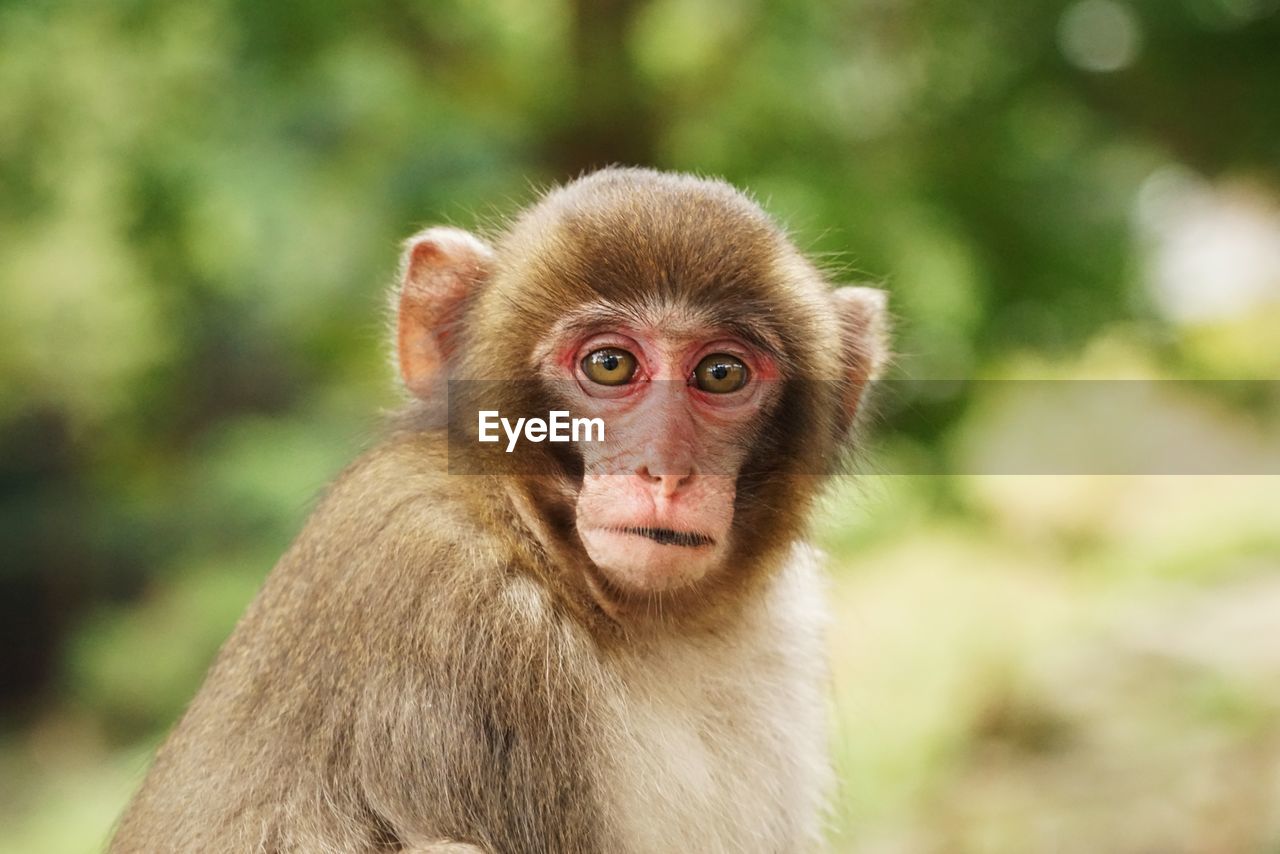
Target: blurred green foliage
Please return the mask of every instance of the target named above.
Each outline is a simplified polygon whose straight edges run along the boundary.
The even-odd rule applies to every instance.
[[[194,690],[209,659],[325,482],[378,432],[379,412],[397,401],[384,350],[384,297],[401,239],[426,222],[485,228],[551,182],[615,161],[720,175],[754,192],[840,280],[882,279],[893,292],[900,377],[1100,376],[1273,378],[1280,374],[1280,11],[1275,0],[1029,0],[1023,3],[856,0],[482,0],[319,2],[9,0],[0,4],[0,851],[74,851],[98,846],[154,744]],[[821,529],[836,564],[837,753],[843,785],[832,823],[836,847],[853,851],[1274,851],[1280,849],[1280,683],[1277,485],[1272,478],[1203,479],[884,477],[842,484]],[[882,453],[925,472],[999,441],[1003,400],[960,401],[923,394],[881,401]],[[1276,414],[1209,399],[1191,402],[1240,429],[1275,428]],[[1211,293],[1246,295],[1209,314],[1180,309],[1182,281]]]

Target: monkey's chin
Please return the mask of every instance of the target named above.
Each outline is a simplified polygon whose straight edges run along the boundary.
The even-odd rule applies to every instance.
[[[641,528],[595,527],[580,530],[580,535],[589,556],[607,581],[621,592],[641,594],[675,591],[693,585],[707,575],[720,560],[721,544],[700,535]]]

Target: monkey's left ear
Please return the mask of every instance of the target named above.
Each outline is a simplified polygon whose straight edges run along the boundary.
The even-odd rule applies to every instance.
[[[494,253],[486,244],[466,231],[448,227],[432,227],[407,240],[402,258],[397,310],[396,354],[400,373],[407,388],[418,397],[428,396],[437,383],[445,378],[445,366],[456,349],[456,327],[468,297],[491,272]]]
[[[845,385],[843,391],[842,429],[846,431],[851,427],[858,412],[869,383],[879,378],[890,359],[889,339],[888,294],[883,290],[860,286],[839,287],[832,294],[832,299],[841,328],[841,345],[845,369]]]

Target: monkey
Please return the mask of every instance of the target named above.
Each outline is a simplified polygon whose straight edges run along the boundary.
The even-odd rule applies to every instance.
[[[806,525],[824,484],[848,455],[868,388],[889,359],[884,291],[860,286],[836,287],[749,196],[719,179],[613,166],[553,188],[484,237],[443,225],[425,229],[405,243],[394,301],[393,359],[407,399],[378,442],[336,478],[240,620],[115,826],[111,852],[792,852],[818,849],[833,776],[827,757],[823,581]],[[476,441],[477,410],[514,415],[562,411],[603,420],[603,441],[521,442],[518,451]]]

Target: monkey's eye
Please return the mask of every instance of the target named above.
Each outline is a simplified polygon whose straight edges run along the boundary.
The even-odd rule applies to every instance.
[[[703,358],[694,369],[694,381],[698,388],[709,393],[724,394],[739,390],[747,383],[748,371],[744,363],[735,357],[727,354],[712,354]]]
[[[589,353],[582,361],[581,366],[584,373],[592,382],[602,385],[611,386],[622,385],[630,381],[636,370],[636,359],[630,352],[617,348],[603,348]]]

